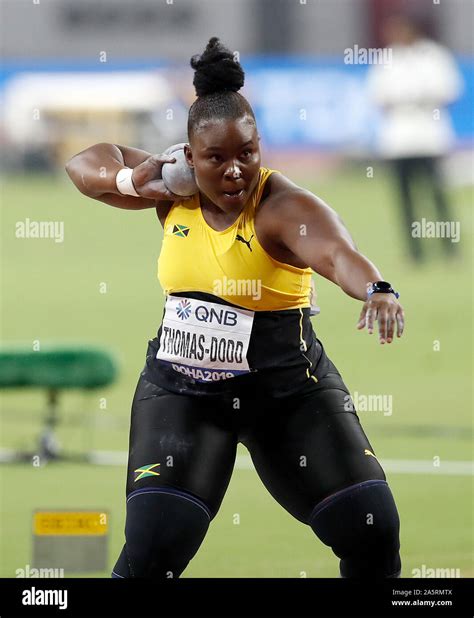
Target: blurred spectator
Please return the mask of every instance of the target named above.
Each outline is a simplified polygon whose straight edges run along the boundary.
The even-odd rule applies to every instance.
[[[382,118],[378,139],[379,154],[390,161],[397,181],[403,224],[411,257],[418,262],[423,259],[422,243],[412,235],[412,225],[417,215],[426,217],[427,212],[415,212],[415,190],[420,189],[422,195],[430,196],[434,203],[437,221],[452,221],[451,213],[445,192],[439,166],[440,158],[452,148],[454,136],[446,106],[459,98],[463,88],[462,79],[451,53],[440,44],[425,37],[416,22],[406,15],[396,14],[387,19],[383,26],[384,43],[392,52],[391,63],[384,65],[373,65],[369,72],[368,83],[370,96],[382,110]],[[452,242],[450,238],[443,238],[445,253],[451,256],[456,252],[457,244]]]

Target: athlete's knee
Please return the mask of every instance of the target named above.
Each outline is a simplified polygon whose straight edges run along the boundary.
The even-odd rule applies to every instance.
[[[133,492],[127,497],[127,514],[125,530],[126,543],[112,573],[112,577],[135,577],[174,578],[179,577],[195,554],[205,537],[211,518],[211,513],[206,505],[193,495],[170,487],[161,488],[143,488]]]
[[[327,498],[317,505],[310,516],[308,523],[323,542],[332,548],[334,552],[340,559],[340,572],[342,577],[399,577],[401,568],[399,552],[399,518],[396,506],[388,484],[382,480],[370,480],[349,487]]]

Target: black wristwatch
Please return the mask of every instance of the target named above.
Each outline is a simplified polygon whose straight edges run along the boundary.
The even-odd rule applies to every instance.
[[[370,288],[368,290],[367,294],[367,298],[370,298],[371,295],[375,293],[393,293],[396,297],[398,299],[400,295],[392,288],[391,284],[385,281],[377,281],[372,283]]]

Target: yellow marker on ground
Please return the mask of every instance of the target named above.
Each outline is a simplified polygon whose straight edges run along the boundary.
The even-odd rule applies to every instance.
[[[33,532],[37,535],[96,535],[105,535],[108,531],[108,518],[106,512],[80,511],[42,511],[34,513],[33,524]]]

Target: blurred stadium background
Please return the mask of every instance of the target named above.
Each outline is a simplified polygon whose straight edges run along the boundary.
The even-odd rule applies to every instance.
[[[238,53],[247,75],[245,93],[256,111],[265,162],[320,196],[340,214],[360,249],[400,291],[407,318],[405,337],[389,346],[379,346],[375,338],[355,329],[361,305],[343,294],[337,287],[314,275],[321,314],[313,318],[315,330],[353,393],[391,395],[393,412],[359,411],[359,418],[385,468],[400,510],[403,576],[422,568],[458,569],[462,577],[473,577],[472,534],[472,226],[474,63],[472,44],[472,1],[464,0],[437,3],[430,0],[142,0],[139,4],[120,0],[1,0],[2,63],[0,77],[2,166],[1,199],[2,214],[1,333],[2,345],[93,344],[110,350],[119,364],[118,382],[97,392],[66,391],[61,397],[57,435],[64,451],[79,458],[40,464],[9,462],[12,450],[34,450],[41,428],[46,399],[42,389],[5,389],[1,391],[0,434],[3,464],[0,468],[0,577],[10,577],[32,562],[32,514],[35,509],[106,509],[110,514],[108,570],[83,574],[107,578],[123,543],[125,481],[130,405],[149,339],[154,336],[162,314],[163,295],[155,276],[162,231],[153,211],[122,211],[82,197],[63,172],[66,159],[95,142],[114,142],[160,152],[173,143],[186,140],[186,111],[193,98],[190,55],[201,52],[210,36],[217,36]],[[430,259],[421,265],[411,263],[403,242],[393,181],[385,164],[375,156],[374,140],[380,116],[369,99],[366,86],[367,64],[344,64],[344,49],[379,46],[383,18],[395,9],[417,14],[430,34],[453,52],[464,83],[463,95],[449,107],[456,140],[443,168],[449,198],[461,231],[461,256],[447,262],[437,239],[422,239]],[[337,559],[312,534],[271,499],[249,463],[249,455],[241,445],[236,468],[222,508],[185,577],[338,577]],[[15,236],[18,221],[63,221],[64,242]],[[80,463],[79,456],[93,452],[95,463]],[[423,204],[425,217],[434,217],[428,204]]]

